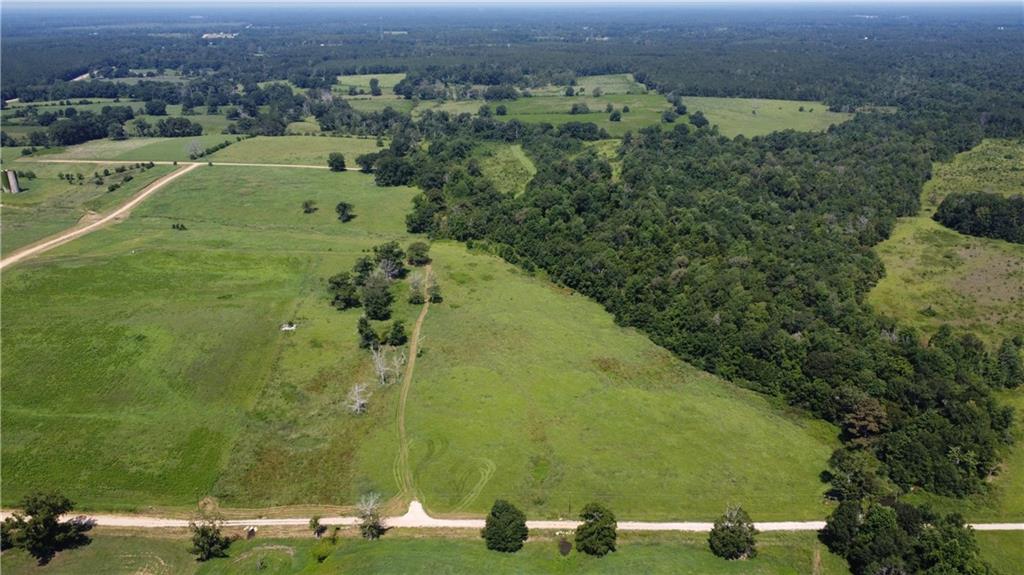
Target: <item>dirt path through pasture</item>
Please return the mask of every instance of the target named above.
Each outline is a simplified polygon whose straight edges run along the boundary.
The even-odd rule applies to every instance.
[[[151,195],[169,183],[203,164],[193,163],[185,166],[152,182],[128,201],[113,211],[95,221],[82,225],[78,225],[49,238],[41,240],[13,252],[6,258],[0,260],[0,270],[14,264],[45,252],[92,232],[108,224],[125,218],[130,214],[131,210]]]
[[[421,310],[413,327],[409,347],[409,357],[406,365],[401,387],[396,419],[399,438],[399,451],[396,474],[400,490],[398,497],[409,499],[415,499],[415,493],[411,469],[409,463],[409,444],[405,422],[406,405],[412,382],[415,365],[419,348],[422,326],[430,306],[430,298],[427,292],[428,284],[426,280],[431,274],[432,267],[429,263],[424,269],[424,281],[422,287],[424,291],[424,302]]]

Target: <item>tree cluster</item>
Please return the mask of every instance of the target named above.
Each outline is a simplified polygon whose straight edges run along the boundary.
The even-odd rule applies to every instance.
[[[998,194],[983,192],[960,193],[956,192],[948,195],[943,199],[933,217],[937,221],[947,227],[968,235],[1005,240],[1014,243],[1024,243],[1024,195],[1005,196]]]

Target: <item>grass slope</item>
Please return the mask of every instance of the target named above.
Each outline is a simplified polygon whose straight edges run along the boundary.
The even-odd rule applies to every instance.
[[[750,137],[788,129],[799,131],[823,131],[833,124],[839,124],[851,118],[853,114],[830,112],[826,103],[786,100],[731,98],[689,96],[682,98],[690,114],[700,110],[712,125],[717,125],[723,135],[733,137],[740,134]]]
[[[557,540],[547,536],[527,542],[524,549],[512,555],[488,551],[478,538],[420,538],[413,535],[392,534],[377,542],[341,537],[324,563],[317,563],[312,554],[314,540],[275,538],[236,542],[230,549],[229,557],[198,564],[187,553],[187,542],[180,539],[110,535],[98,536],[89,546],[60,554],[49,566],[38,568],[22,551],[6,552],[2,560],[3,572],[13,574],[52,573],[56,575],[95,573],[128,573],[224,575],[255,572],[279,574],[298,573],[402,573],[406,574],[473,573],[674,573],[712,575],[740,574],[763,575],[794,575],[812,572],[821,575],[840,575],[849,573],[843,560],[827,552],[812,533],[790,534],[773,533],[759,536],[757,559],[745,561],[726,561],[715,557],[708,551],[705,536],[698,534],[620,535],[619,550],[601,559],[573,552],[562,558],[557,549]]]
[[[521,273],[495,257],[469,252],[457,244],[434,244],[435,270],[445,291],[445,303],[432,307],[424,328],[426,340],[408,405],[413,475],[424,505],[434,514],[484,513],[496,497],[506,497],[537,517],[573,516],[588,500],[606,501],[622,518],[669,519],[712,519],[730,503],[741,503],[759,520],[823,517],[827,512],[818,475],[834,445],[834,430],[827,425],[773,409],[763,398],[736,388],[678,360],[635,331],[619,328],[598,304]]]
[[[172,171],[172,166],[155,166],[145,171],[134,169],[124,174],[132,174],[132,180],[113,192],[108,191],[109,184],[122,182],[123,174],[114,173],[115,165],[79,164],[49,164],[20,162],[16,169],[35,172],[36,179],[21,178],[20,182],[24,191],[18,194],[5,194],[3,198],[2,225],[0,229],[0,248],[5,255],[16,249],[71,227],[90,212],[103,213],[121,204],[152,181]],[[57,177],[62,173],[80,173],[87,177],[80,184],[72,184]],[[95,172],[103,173],[104,169],[110,169],[111,175],[104,178],[104,184],[97,185],[91,176]]]
[[[188,161],[192,148],[203,149],[226,141],[235,141],[237,137],[219,134],[192,137],[172,138],[130,138],[122,141],[96,140],[65,148],[59,152],[46,155],[47,159],[108,160],[147,161]]]
[[[221,150],[206,159],[211,161],[255,163],[298,164],[325,166],[330,152],[342,152],[349,167],[357,167],[354,159],[360,155],[379,151],[375,139],[369,138],[309,136],[281,136],[279,137],[257,137],[244,140]]]
[[[528,184],[537,171],[532,161],[525,153],[520,145],[493,144],[485,146],[482,152],[480,164],[484,174],[494,182],[499,191],[503,193],[517,195],[525,191]]]

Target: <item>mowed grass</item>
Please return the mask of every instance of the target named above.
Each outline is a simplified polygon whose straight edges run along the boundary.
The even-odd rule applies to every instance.
[[[1024,246],[993,239],[970,237],[946,228],[931,219],[934,209],[947,193],[958,190],[1010,193],[1024,189],[1024,173],[1020,161],[1024,156],[1024,144],[987,140],[973,150],[958,155],[952,162],[935,164],[933,178],[923,189],[921,214],[899,220],[890,238],[875,248],[886,268],[886,275],[869,294],[868,301],[878,311],[918,330],[926,340],[943,324],[978,335],[992,350],[1004,339],[1024,333]],[[962,500],[919,495],[938,508],[958,511],[974,521],[1024,521],[1024,431],[1013,448],[1005,456],[1003,465],[987,493]],[[1012,390],[1000,394],[1003,402],[1016,408],[1018,419],[1024,418],[1024,391]]]
[[[922,208],[918,216],[901,219],[891,237],[876,248],[886,267],[886,277],[869,293],[869,302],[882,313],[896,318],[930,336],[944,323],[972,331],[993,348],[1004,338],[1024,333],[1024,246],[997,240],[967,236],[942,226],[930,218],[941,201],[950,191],[986,191],[1007,194],[1024,192],[1024,143],[995,140],[987,140],[973,150],[958,155],[952,162],[935,164],[932,180],[925,184],[921,200]]]
[[[354,160],[360,155],[380,151],[376,144],[376,140],[371,138],[311,136],[281,136],[277,137],[255,137],[232,145],[204,159],[216,162],[291,164],[326,166],[329,153],[338,152],[344,154],[348,167],[358,167]]]
[[[130,138],[122,141],[96,140],[65,148],[59,152],[47,155],[47,159],[108,160],[137,161],[190,161],[190,155],[193,149],[202,149],[227,141],[237,142],[237,137],[219,134],[192,137],[172,138]]]
[[[159,165],[147,170],[133,169],[120,174],[115,173],[116,165],[78,164],[54,164],[19,162],[15,169],[34,172],[36,179],[21,178],[22,193],[3,195],[2,222],[0,229],[0,247],[5,255],[16,249],[73,226],[89,213],[103,213],[124,202],[151,182],[173,170],[171,166]],[[85,175],[82,182],[69,183],[57,176],[66,173]],[[106,168],[111,175],[103,177],[103,184],[96,184],[92,175],[97,172],[102,174]],[[108,186],[114,183],[121,184],[119,189],[108,192]],[[123,178],[130,174],[133,180],[123,184]]]
[[[4,272],[3,375],[3,503],[10,506],[31,489],[60,489],[87,508],[140,509],[150,506],[186,508],[214,492],[235,506],[278,502],[351,503],[357,493],[345,483],[345,471],[352,468],[361,425],[390,425],[386,389],[373,398],[380,415],[355,421],[344,415],[343,398],[352,382],[369,371],[369,357],[356,350],[355,313],[341,314],[328,307],[322,279],[347,268],[362,251],[385,239],[403,238],[402,216],[409,210],[412,189],[377,189],[365,174],[204,166],[148,199],[126,222],[97,232]],[[385,481],[353,480],[353,484],[384,492],[392,480],[390,455],[378,473]],[[344,225],[336,221],[332,206],[343,199],[355,205],[356,219]],[[251,450],[279,445],[295,451],[279,460]],[[323,209],[312,215],[302,215],[301,202],[314,198]],[[281,332],[278,325],[291,319],[301,325],[296,333]],[[308,480],[279,490],[291,477]],[[189,231],[172,230],[171,223],[184,223]]]
[[[740,389],[685,364],[637,332],[619,327],[598,304],[526,275],[493,256],[467,252],[460,244],[434,244],[435,269],[445,294],[445,302],[431,308],[424,327],[425,344],[406,409],[415,489],[430,513],[482,515],[496,498],[507,498],[537,518],[572,517],[589,501],[603,501],[625,519],[712,519],[730,504],[742,504],[758,520],[820,518],[829,513],[818,476],[836,443],[833,427],[771,407],[764,398]]]
[[[493,182],[499,191],[506,194],[517,195],[524,192],[529,182],[538,171],[532,161],[525,153],[520,145],[496,144],[490,144],[483,147],[480,153],[480,164],[484,174]]]
[[[1013,532],[976,532],[976,537],[981,550],[982,557],[990,563],[997,573],[1005,575],[1012,575],[1024,572],[1024,532],[1017,531]]]
[[[700,110],[712,125],[717,125],[723,135],[733,137],[740,134],[749,137],[790,129],[798,131],[822,131],[834,124],[840,124],[852,118],[853,114],[830,112],[826,103],[819,102],[784,100],[707,97],[687,96],[682,99],[688,110],[688,115]]]
[[[502,574],[647,573],[786,575],[808,574],[841,575],[850,573],[842,559],[829,553],[815,538],[814,533],[772,533],[759,536],[757,558],[747,561],[727,561],[713,556],[708,549],[705,534],[620,534],[618,551],[600,559],[571,551],[567,557],[559,555],[556,538],[549,534],[535,534],[520,552],[509,554],[487,551],[482,540],[470,534],[437,538],[391,532],[379,541],[364,541],[351,536],[340,538],[329,557],[321,564],[311,555],[316,542],[311,538],[297,539],[273,538],[238,541],[231,546],[228,557],[197,564],[187,552],[187,542],[181,539],[100,535],[89,546],[60,554],[49,566],[38,568],[21,550],[3,554],[3,572],[16,575],[38,573],[70,574],[103,573],[129,573],[222,575],[248,573],[401,573],[405,574],[490,573]]]

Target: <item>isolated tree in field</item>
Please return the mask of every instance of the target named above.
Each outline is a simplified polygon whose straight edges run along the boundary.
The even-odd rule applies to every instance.
[[[567,86],[564,93],[566,97],[571,97],[575,95],[575,92],[572,86]]]
[[[372,349],[379,346],[379,337],[373,329],[366,316],[363,316],[359,319],[357,328],[360,340],[359,347],[363,349]]]
[[[755,540],[756,530],[749,516],[742,508],[737,506],[728,508],[725,514],[716,521],[708,539],[711,552],[719,557],[732,560],[752,558],[756,556]]]
[[[315,213],[318,209],[314,200],[305,200],[302,204],[302,209],[304,214],[310,214]]]
[[[92,521],[81,517],[64,522],[60,522],[61,515],[69,513],[74,507],[73,502],[63,495],[56,493],[37,493],[26,496],[20,504],[25,514],[16,513],[4,520],[0,529],[0,548],[7,549],[12,547],[25,549],[41,565],[48,563],[57,552],[87,544],[91,541],[85,533],[92,527]]]
[[[612,103],[608,103],[605,108],[605,112],[607,113],[611,113],[614,109],[614,107]]]
[[[528,537],[525,514],[507,501],[499,499],[495,501],[486,519],[481,535],[485,539],[487,549],[509,553],[519,551]]]
[[[584,103],[574,103],[570,109],[570,114],[574,115],[585,114],[589,113],[590,111],[589,107]]]
[[[427,278],[428,285],[427,289],[430,302],[433,303],[441,303],[443,300],[441,289],[435,275],[432,272]]]
[[[376,78],[371,78],[369,82],[370,92],[372,96],[378,96],[382,95],[382,90],[380,86],[380,81]]]
[[[375,540],[380,538],[387,530],[382,521],[380,514],[380,495],[376,493],[370,493],[361,497],[360,501],[357,505],[357,509],[360,519],[360,532],[364,539]]]
[[[629,113],[630,111],[630,109],[628,105],[622,107],[622,113]]]
[[[581,524],[577,527],[575,535],[575,542],[577,550],[595,556],[603,556],[616,550],[617,530],[617,524],[614,514],[608,509],[599,503],[590,503],[584,507],[580,514]]]
[[[429,250],[430,246],[425,242],[421,242],[417,241],[409,245],[407,251],[407,260],[410,265],[417,266],[425,265],[430,263]]]
[[[343,153],[333,152],[329,154],[327,163],[330,171],[339,172],[345,171],[346,167],[345,159]]]
[[[621,112],[617,110],[613,111],[612,111],[609,117],[609,120],[613,122],[617,122],[621,121]]]
[[[162,100],[157,99],[153,100],[147,100],[144,104],[144,110],[146,115],[159,116],[167,115],[166,109],[167,103]]]
[[[601,97],[604,93],[603,89],[600,87],[596,87],[592,92],[593,97]]]
[[[232,541],[231,537],[222,535],[219,522],[212,520],[204,520],[198,523],[190,522],[189,527],[192,533],[190,553],[197,556],[197,561],[205,561],[217,557],[225,557]]]
[[[336,206],[336,212],[338,216],[338,220],[344,223],[352,220],[355,216],[353,212],[354,207],[352,204],[345,202],[339,202]]]
[[[371,348],[371,356],[375,373],[378,379],[378,384],[383,387],[395,382],[397,382],[405,364],[406,358],[404,350],[391,347],[379,345]]]
[[[503,104],[499,105],[495,108],[495,114],[498,116],[506,116],[508,112],[507,107]]]
[[[408,340],[408,336],[404,324],[401,320],[395,320],[391,325],[385,338],[385,343],[390,346],[401,346],[406,344]]]

